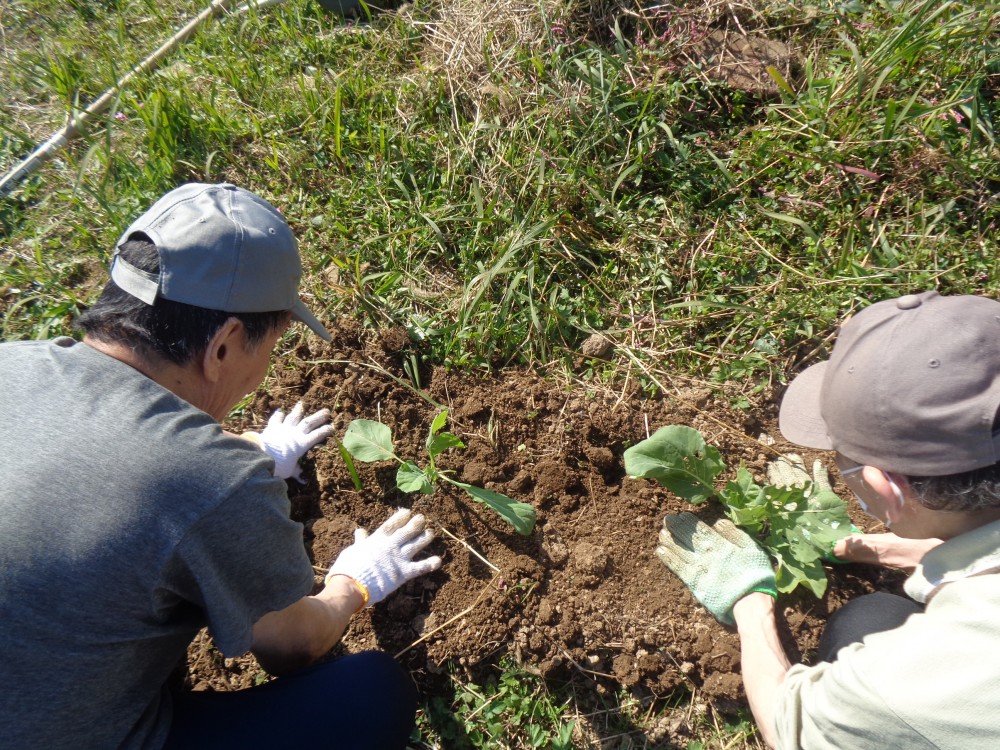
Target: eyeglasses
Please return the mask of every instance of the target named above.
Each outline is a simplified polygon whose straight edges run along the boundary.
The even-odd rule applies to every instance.
[[[835,461],[842,478],[847,478],[862,471],[865,467],[865,465],[857,462],[839,453],[835,454]]]

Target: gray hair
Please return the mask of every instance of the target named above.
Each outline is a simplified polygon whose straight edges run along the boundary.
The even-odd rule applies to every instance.
[[[1000,508],[1000,462],[992,465],[964,473],[933,477],[907,477],[909,484],[920,503],[929,509],[940,511],[976,511],[988,509]]]

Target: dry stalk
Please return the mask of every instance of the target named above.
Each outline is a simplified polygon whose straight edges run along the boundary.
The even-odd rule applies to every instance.
[[[480,592],[474,602],[461,612],[450,618],[444,623],[425,634],[416,640],[408,646],[395,654],[395,658],[399,658],[410,650],[458,620],[464,617],[475,609],[501,575],[498,571],[493,577],[484,587]]]
[[[581,665],[570,656],[564,649],[560,649],[561,652],[566,659],[578,670],[582,673],[589,676],[597,676],[616,680],[617,678],[613,675],[588,669]]]
[[[443,527],[439,527],[442,532],[455,541],[466,547],[467,550],[490,568],[497,573],[501,572],[500,568],[494,565],[465,541],[457,537],[445,528]]]

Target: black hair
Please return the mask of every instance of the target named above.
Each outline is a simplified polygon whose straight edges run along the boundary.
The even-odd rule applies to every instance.
[[[243,322],[247,348],[254,349],[270,333],[286,324],[289,311],[275,311],[256,313],[238,313],[207,309],[161,298],[149,305],[121,289],[113,280],[109,280],[99,297],[75,322],[75,327],[96,340],[127,345],[145,357],[154,356],[182,366],[203,352],[214,334],[232,317]],[[121,245],[120,255],[127,262],[141,270],[155,274],[160,271],[159,256],[155,244],[145,235],[138,233]]]

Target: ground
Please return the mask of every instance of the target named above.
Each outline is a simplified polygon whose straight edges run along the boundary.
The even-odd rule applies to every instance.
[[[330,345],[313,338],[294,351],[302,366],[283,370],[280,356],[269,381],[251,403],[238,427],[259,426],[273,410],[304,399],[308,411],[330,406],[338,439],[354,418],[378,420],[392,428],[397,455],[420,462],[428,426],[441,405],[449,410],[449,430],[461,437],[467,448],[451,450],[438,461],[459,479],[533,503],[539,516],[531,536],[520,536],[490,509],[474,502],[459,490],[445,486],[430,496],[397,491],[394,463],[357,464],[363,487],[358,493],[334,442],[313,451],[304,462],[306,484],[289,483],[293,517],[305,524],[305,544],[317,568],[317,580],[360,525],[372,530],[402,505],[425,514],[438,535],[430,550],[445,560],[441,570],[408,584],[382,604],[356,616],[339,649],[350,652],[376,647],[398,655],[426,696],[435,693],[450,668],[474,679],[506,653],[530,671],[550,678],[579,680],[581,691],[628,691],[645,698],[668,696],[677,689],[692,690],[724,713],[746,705],[739,674],[739,644],[735,632],[718,624],[656,559],[652,549],[664,514],[691,508],[652,481],[629,479],[624,472],[622,451],[659,427],[676,423],[699,428],[733,470],[742,460],[762,481],[765,464],[777,451],[788,450],[775,428],[773,403],[756,414],[731,407],[727,395],[697,386],[650,398],[631,385],[614,390],[515,368],[487,376],[429,368],[419,374],[422,391],[415,390],[403,366],[416,353],[403,330],[374,335],[343,321]],[[898,589],[899,576],[866,566],[830,566],[831,588],[823,601],[806,592],[782,597],[786,645],[795,660],[810,658],[828,614],[849,598],[875,588]],[[264,678],[250,657],[223,661],[204,635],[190,649],[188,683],[196,689],[242,687]],[[706,519],[718,513],[716,506],[697,509]],[[863,527],[868,522],[854,509],[855,522]]]

